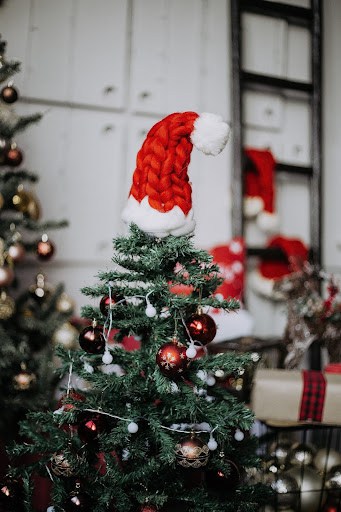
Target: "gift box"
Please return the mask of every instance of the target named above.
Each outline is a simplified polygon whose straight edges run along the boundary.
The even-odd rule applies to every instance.
[[[259,369],[255,372],[251,397],[251,406],[257,419],[274,426],[288,426],[300,424],[306,424],[341,425],[341,408],[340,404],[341,388],[341,374],[306,370],[294,371],[271,369]]]

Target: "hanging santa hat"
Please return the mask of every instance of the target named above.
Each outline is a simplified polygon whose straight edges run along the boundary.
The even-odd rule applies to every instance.
[[[128,223],[134,223],[142,230],[156,237],[164,237],[170,234],[179,236],[191,233],[194,229],[195,223],[193,216],[191,190],[188,174],[188,166],[193,145],[207,155],[218,155],[226,145],[229,135],[229,128],[220,116],[208,113],[198,114],[194,112],[172,113],[153,126],[149,132],[137,156],[136,167],[127,203],[122,215],[123,220]]]
[[[274,172],[276,163],[272,154],[269,150],[264,150],[248,148],[244,150],[245,155],[244,178],[244,214],[246,218],[256,217],[257,225],[264,231],[272,232],[278,228],[278,218],[275,212]]]
[[[289,238],[278,235],[269,240],[266,248],[273,249],[278,249],[282,252],[282,257],[272,258],[264,258],[260,263],[255,271],[252,271],[249,278],[252,289],[257,293],[265,297],[277,300],[283,300],[283,293],[274,292],[274,285],[276,281],[280,280],[286,276],[303,268],[303,264],[308,260],[308,249],[304,242],[299,239],[293,238]]]

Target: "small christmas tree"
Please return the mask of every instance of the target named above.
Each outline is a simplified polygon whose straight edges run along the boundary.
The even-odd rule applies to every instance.
[[[55,411],[30,414],[20,427],[26,443],[15,447],[12,455],[39,454],[39,460],[13,471],[12,478],[23,476],[27,509],[31,510],[29,495],[32,490],[32,477],[36,472],[50,477],[53,487],[51,501],[55,511],[94,510],[98,512],[215,511],[256,511],[265,497],[262,487],[247,485],[243,470],[256,464],[254,439],[247,434],[254,419],[252,412],[224,389],[215,384],[221,374],[240,374],[251,362],[250,356],[229,353],[208,356],[206,346],[214,339],[216,327],[208,308],[222,308],[228,312],[240,306],[235,299],[219,301],[213,294],[220,282],[219,271],[206,251],[195,248],[191,236],[194,226],[191,204],[191,191],[187,172],[192,144],[209,154],[219,153],[227,142],[228,128],[216,115],[188,113],[170,115],[151,129],[138,155],[137,166],[124,218],[131,224],[129,234],[114,239],[114,269],[99,273],[99,285],[82,290],[86,295],[96,300],[96,305],[84,307],[82,313],[90,322],[79,336],[80,350],[72,353],[60,348],[58,352],[64,362],[60,372],[69,376],[66,392]],[[124,337],[133,334],[140,344],[138,350],[126,351],[121,344]],[[88,390],[81,393],[71,387],[74,374],[88,381]],[[173,285],[186,285],[192,292],[188,295],[177,295],[172,292]],[[20,494],[14,492],[3,500],[14,503]]]
[[[40,409],[50,404],[53,393],[52,342],[53,335],[58,336],[58,330],[71,314],[73,305],[71,300],[62,293],[62,287],[58,286],[54,289],[47,283],[44,274],[40,271],[32,280],[32,286],[27,290],[20,289],[19,265],[24,259],[28,251],[35,252],[38,260],[48,261],[54,253],[54,246],[45,232],[50,229],[64,226],[66,222],[40,222],[40,205],[31,188],[38,178],[23,167],[24,155],[15,142],[16,134],[41,119],[41,115],[18,116],[13,106],[18,98],[18,90],[14,87],[11,76],[20,70],[20,63],[6,59],[6,42],[0,38],[0,82],[2,86],[0,95],[0,255],[0,405],[2,412],[0,423],[0,438],[6,442],[14,437],[17,430],[17,424],[27,410]]]

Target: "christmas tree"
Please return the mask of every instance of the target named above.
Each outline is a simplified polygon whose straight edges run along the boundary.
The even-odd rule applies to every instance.
[[[228,312],[238,309],[239,303],[235,299],[219,300],[213,293],[221,281],[218,269],[207,252],[196,248],[191,237],[194,227],[190,186],[187,169],[193,144],[206,154],[218,154],[227,142],[229,128],[217,115],[187,112],[168,116],[151,129],[139,153],[129,198],[122,216],[130,225],[128,234],[114,239],[113,269],[99,272],[98,285],[83,289],[85,295],[95,300],[95,305],[84,306],[82,314],[90,322],[79,335],[80,350],[71,352],[59,347],[58,353],[64,362],[58,373],[68,375],[68,386],[55,411],[31,413],[20,427],[26,442],[15,446],[12,452],[14,458],[25,455],[40,454],[34,463],[12,469],[1,500],[13,508],[22,502],[31,511],[32,477],[37,473],[50,478],[52,483],[51,505],[54,511],[93,510],[97,512],[216,511],[254,511],[265,498],[263,487],[249,485],[245,478],[245,468],[256,466],[255,441],[248,433],[253,421],[252,412],[215,381],[222,374],[240,374],[252,362],[250,356],[231,353],[208,355],[207,346],[215,337],[217,326],[209,313],[211,308],[220,308]],[[122,347],[122,340],[133,333],[140,347],[129,352]],[[75,374],[88,382],[87,390],[80,392],[71,385]],[[172,290],[180,285],[186,288],[188,294],[175,294]],[[23,479],[24,498],[18,488],[19,476]]]
[[[40,409],[50,404],[53,393],[53,373],[52,362],[53,348],[52,337],[56,334],[58,339],[58,331],[70,315],[73,305],[71,300],[63,294],[61,285],[54,289],[47,283],[44,273],[40,271],[32,276],[32,286],[26,290],[20,288],[20,265],[28,252],[36,253],[36,261],[48,261],[54,253],[54,244],[48,239],[47,230],[65,225],[65,221],[40,223],[41,210],[38,200],[31,188],[39,179],[24,167],[24,154],[15,141],[16,134],[40,120],[41,115],[19,116],[12,105],[18,100],[18,92],[11,78],[20,68],[20,63],[6,59],[6,42],[0,38],[0,82],[2,86],[0,94],[0,246],[0,402],[2,413],[0,423],[0,435],[2,440],[7,441],[15,436],[18,421],[22,418],[26,410]]]

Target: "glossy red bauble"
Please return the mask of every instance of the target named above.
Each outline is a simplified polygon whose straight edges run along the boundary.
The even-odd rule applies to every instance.
[[[188,365],[188,359],[186,355],[186,347],[180,343],[176,339],[161,346],[157,353],[156,358],[156,362],[162,374],[168,377],[173,378],[177,378],[181,377],[184,373]]]
[[[48,239],[47,235],[43,235],[41,240],[37,242],[37,248],[36,252],[39,259],[43,261],[47,261],[53,257],[55,251],[55,247],[53,243]]]
[[[109,294],[107,295],[102,297],[99,307],[101,312],[104,316],[107,316],[110,308],[111,303],[111,307],[118,302],[121,304],[125,303],[123,302],[125,297],[118,295],[112,295],[110,300]]]
[[[16,89],[16,88],[11,85],[6,85],[8,86],[3,87],[0,94],[2,99],[5,103],[10,104],[14,103],[18,98],[18,93]]]
[[[198,341],[205,345],[211,342],[214,338],[216,334],[217,329],[216,324],[212,317],[207,314],[203,313],[195,313],[190,316],[185,322],[190,336],[194,341]]]
[[[141,512],[156,512],[158,511],[157,507],[151,504],[145,504],[141,506],[140,511]]]
[[[8,150],[7,154],[6,152],[5,162],[8,166],[15,167],[19,166],[22,163],[23,159],[23,154],[21,150],[16,147]]]
[[[78,423],[78,435],[84,443],[89,443],[96,440],[99,434],[104,430],[106,426],[104,416],[99,414],[94,414],[88,413],[88,415],[83,417]]]
[[[79,393],[73,390],[70,390],[68,394],[67,393],[62,396],[59,400],[57,404],[57,409],[58,409],[62,408],[65,412],[69,411],[75,408],[76,406],[72,403],[66,403],[69,401],[81,402],[85,400],[85,397]]]
[[[82,349],[91,354],[103,354],[105,347],[105,340],[101,329],[97,327],[92,326],[88,326],[80,333],[79,338],[79,343]]]
[[[207,487],[212,493],[222,494],[234,491],[239,484],[241,477],[240,472],[236,464],[232,461],[229,460],[224,462],[229,463],[230,469],[229,473],[225,473],[220,470],[211,470],[207,471],[205,476],[206,480]]]

